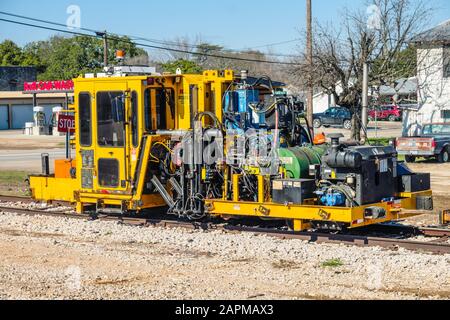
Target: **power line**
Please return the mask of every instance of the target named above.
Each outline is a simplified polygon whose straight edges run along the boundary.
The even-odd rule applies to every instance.
[[[296,39],[288,40],[280,42],[273,43],[264,45],[262,45],[251,47],[253,49],[261,48],[266,47],[276,46],[290,43],[297,42],[303,39],[298,38]]]
[[[27,20],[68,28],[65,24],[52,21],[35,18],[16,14],[8,12],[0,11],[0,15],[1,14]],[[166,46],[180,46],[180,43],[147,38],[138,36],[126,35],[116,34],[119,36],[125,36],[130,38],[134,40],[139,40]],[[259,48],[279,45],[298,41],[299,39],[292,40],[258,46],[250,48],[251,49],[255,49]],[[276,53],[263,53],[267,56],[278,57],[286,57],[295,58],[299,56],[293,55]],[[243,53],[241,52],[249,49],[242,50],[237,50],[229,49],[227,50],[211,50],[215,52]],[[97,34],[101,31],[88,28],[80,27],[79,30],[81,30]],[[198,49],[203,47],[202,45],[188,44],[187,43],[186,48],[194,48]]]
[[[236,57],[229,57],[221,55],[211,54],[206,54],[192,51],[170,48],[151,45],[139,43],[116,37],[112,36],[109,36],[109,39],[116,40],[135,45],[137,46],[174,52],[183,53],[194,55],[225,59],[231,60],[251,62],[260,63],[275,64],[286,65],[298,65],[298,63],[285,62],[277,61],[266,60],[252,59]],[[39,25],[35,25],[23,22],[16,21],[0,18],[0,21],[36,28],[48,30],[50,31],[61,32],[69,34],[83,36],[87,36],[95,38],[99,38],[99,35],[91,35],[74,31],[63,30],[51,27],[48,27]]]

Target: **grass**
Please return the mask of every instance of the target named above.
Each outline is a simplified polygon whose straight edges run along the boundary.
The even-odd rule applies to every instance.
[[[388,146],[390,145],[390,141],[394,140],[396,138],[371,138],[367,141],[371,144],[369,145],[380,146]],[[398,158],[399,161],[405,161],[405,156],[403,155],[399,155]]]
[[[331,259],[322,263],[321,266],[324,267],[335,268],[343,266],[345,264],[339,259]]]
[[[370,138],[368,140],[371,145],[382,146],[389,146],[390,142],[391,141],[395,139],[396,138]]]
[[[29,173],[28,172],[20,171],[0,171],[0,183],[5,184],[17,184],[24,183],[24,182],[28,177]]]
[[[29,194],[28,186],[25,181],[28,177],[29,173],[22,171],[0,171],[0,194],[4,195],[21,196],[25,196]]]

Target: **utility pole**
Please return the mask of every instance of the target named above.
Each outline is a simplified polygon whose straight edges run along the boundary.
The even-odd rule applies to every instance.
[[[106,30],[103,32],[96,32],[96,35],[103,38],[103,61],[104,67],[107,67],[108,65],[108,45],[107,32]]]
[[[365,142],[363,143],[367,142],[368,136],[367,137],[368,117],[368,92],[369,88],[368,86],[369,78],[368,67],[368,63],[364,61],[363,70],[363,75],[362,96],[362,108],[361,112],[362,116],[363,134],[362,139]]]
[[[103,41],[104,41],[104,67],[107,67],[108,65],[108,45],[107,32],[105,29]]]
[[[314,137],[313,116],[313,83],[312,78],[313,74],[313,62],[312,39],[312,9],[311,0],[306,0],[306,6],[307,16],[306,20],[307,28],[307,42],[306,46],[307,54],[308,74],[307,97],[307,120],[311,128],[311,133]]]

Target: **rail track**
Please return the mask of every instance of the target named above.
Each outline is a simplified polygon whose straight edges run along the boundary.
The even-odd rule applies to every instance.
[[[395,250],[401,248],[416,251],[420,251],[429,252],[437,254],[450,254],[450,229],[446,228],[417,228],[412,226],[394,225],[390,224],[377,226],[363,230],[359,230],[355,233],[350,232],[337,234],[331,233],[309,232],[294,232],[277,228],[259,227],[261,226],[252,227],[244,225],[233,225],[226,223],[204,222],[192,222],[173,220],[162,218],[150,218],[123,216],[115,216],[99,215],[94,218],[103,221],[112,221],[128,225],[146,227],[153,226],[167,228],[181,228],[211,230],[223,230],[228,232],[237,233],[247,232],[274,237],[281,239],[296,239],[316,243],[344,244],[358,246],[381,247]],[[27,215],[41,215],[55,217],[61,217],[73,219],[94,219],[91,215],[84,214],[82,215],[74,213],[61,211],[49,211],[38,209],[32,209],[4,206],[1,202],[10,202],[33,203],[33,199],[21,197],[0,196],[0,212],[8,212]],[[435,238],[428,241],[423,241],[411,240],[410,238],[416,236],[421,236]],[[69,204],[62,202],[58,202],[54,204],[63,206]],[[370,236],[375,233],[378,236]]]

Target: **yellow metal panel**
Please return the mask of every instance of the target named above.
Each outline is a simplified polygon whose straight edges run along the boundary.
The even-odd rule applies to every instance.
[[[401,200],[401,208],[405,210],[416,210],[417,208],[417,197],[421,197],[421,196],[425,197],[430,196],[433,194],[431,190],[419,192],[411,193],[401,193],[397,196],[404,199]]]
[[[311,226],[311,225],[312,224],[306,223],[302,220],[294,220],[293,223],[293,230],[297,232],[308,230]]]
[[[233,190],[233,201],[235,202],[239,202],[240,195],[239,190],[239,182],[241,175],[237,174],[233,174],[232,178]]]
[[[258,177],[258,201],[261,203],[265,202],[265,177],[260,175]]]
[[[65,201],[73,203],[75,200],[74,194],[75,190],[78,190],[78,184],[76,179],[61,179],[50,177],[30,176],[30,187],[32,194],[33,199],[37,200],[46,201]]]

